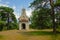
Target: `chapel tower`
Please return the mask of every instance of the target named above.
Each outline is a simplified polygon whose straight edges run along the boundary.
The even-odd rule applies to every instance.
[[[26,14],[26,11],[23,7],[21,15],[19,18],[19,30],[29,30],[29,19]]]

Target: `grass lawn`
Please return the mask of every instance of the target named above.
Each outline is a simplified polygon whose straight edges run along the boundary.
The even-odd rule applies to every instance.
[[[57,35],[55,35],[51,32],[53,31],[44,31],[46,30],[42,31],[41,30],[39,31],[24,31],[14,30],[10,30],[8,31],[4,31],[0,32],[0,40],[60,40],[60,33],[57,33]]]
[[[56,36],[56,40],[60,40],[60,32],[57,32]]]

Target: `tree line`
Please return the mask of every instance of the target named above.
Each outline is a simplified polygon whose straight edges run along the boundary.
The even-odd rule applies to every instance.
[[[56,33],[57,30],[55,29],[60,28],[60,0],[33,0],[33,1],[30,6],[30,7],[35,10],[32,12],[31,21],[32,25],[31,23],[32,28],[41,29],[49,28],[53,28],[53,32]]]

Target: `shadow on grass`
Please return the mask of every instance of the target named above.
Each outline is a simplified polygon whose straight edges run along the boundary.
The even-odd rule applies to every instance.
[[[60,34],[60,32],[58,31],[55,33]]]
[[[52,31],[48,32],[46,31],[31,31],[29,32],[22,32],[23,35],[54,35]]]

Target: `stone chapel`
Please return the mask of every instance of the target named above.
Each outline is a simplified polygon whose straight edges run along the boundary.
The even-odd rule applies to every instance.
[[[29,19],[27,15],[26,16],[26,11],[23,7],[21,15],[19,18],[19,30],[29,30]]]

